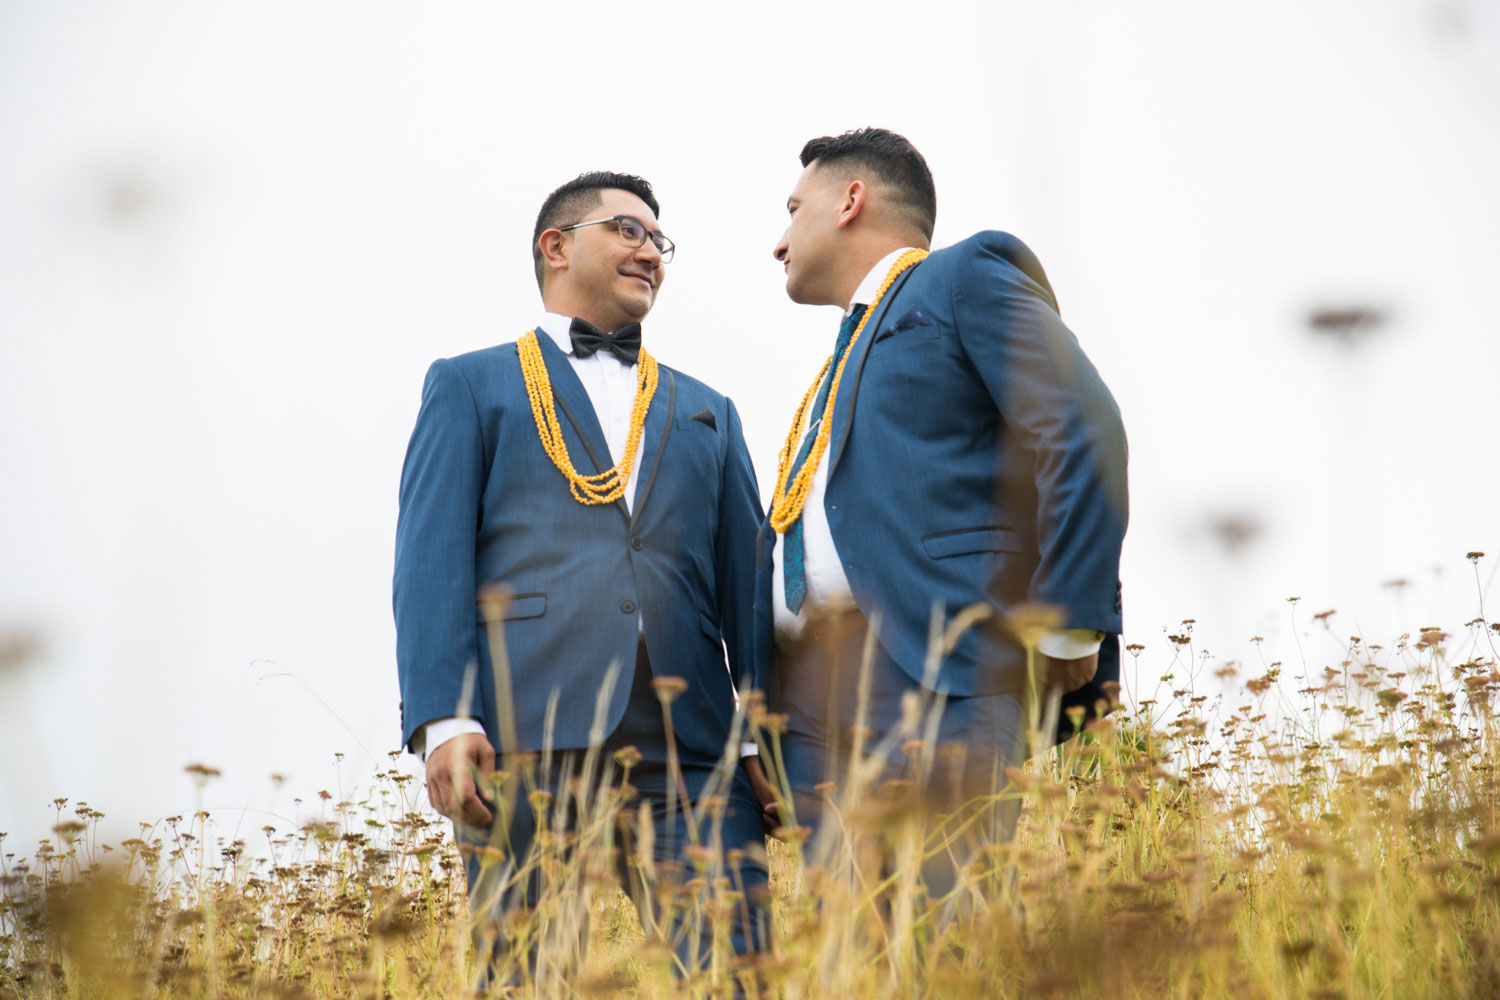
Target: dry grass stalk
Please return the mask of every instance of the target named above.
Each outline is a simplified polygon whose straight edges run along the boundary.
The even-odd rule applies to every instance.
[[[1198,694],[1203,666],[1193,656],[1190,622],[1172,642],[1170,665],[1152,672],[1136,646],[1133,690],[1162,689],[1006,776],[1025,808],[1014,840],[991,836],[948,896],[930,899],[917,875],[922,859],[948,849],[957,835],[985,837],[991,801],[936,817],[870,787],[840,806],[846,834],[829,853],[803,865],[798,830],[769,846],[777,937],[774,954],[738,961],[719,934],[710,968],[683,978],[666,939],[673,912],[721,918],[743,902],[715,842],[717,798],[705,800],[686,880],[659,879],[651,910],[639,916],[608,875],[611,850],[651,875],[649,829],[629,788],[630,754],[591,761],[603,790],[570,785],[577,802],[544,802],[554,817],[575,806],[578,822],[553,825],[529,859],[492,858],[508,875],[541,870],[547,887],[535,911],[513,915],[507,928],[517,995],[654,997],[753,994],[781,996],[1024,997],[1488,997],[1500,994],[1500,806],[1495,785],[1497,671],[1489,623],[1476,618],[1462,635],[1423,630],[1382,648],[1352,638],[1294,695],[1279,663],[1269,663],[1229,699]],[[391,767],[359,801],[324,802],[325,814],[291,831],[268,826],[257,840],[225,842],[206,813],[172,817],[113,847],[98,843],[99,811],[58,798],[56,833],[28,860],[4,853],[0,879],[0,997],[455,997],[475,995],[463,872],[446,823],[421,808],[409,777]],[[751,697],[740,722],[765,745],[775,746],[779,720]],[[907,737],[920,740],[931,706],[914,705]],[[1228,682],[1241,669],[1231,663],[1217,671]],[[523,958],[535,946],[535,972]]]

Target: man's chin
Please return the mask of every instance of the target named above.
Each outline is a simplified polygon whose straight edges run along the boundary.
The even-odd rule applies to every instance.
[[[617,306],[627,318],[625,322],[642,322],[651,310],[654,304],[654,295],[649,294],[624,296],[617,300]]]
[[[785,288],[786,294],[794,303],[808,305],[820,304],[812,300],[808,293],[807,289],[795,283],[792,278],[788,277]]]

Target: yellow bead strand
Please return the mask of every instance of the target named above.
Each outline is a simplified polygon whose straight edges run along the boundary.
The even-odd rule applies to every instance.
[[[899,275],[928,256],[928,250],[912,249],[900,255],[887,273],[855,331],[834,374],[823,416],[811,450],[794,479],[788,484],[789,473],[802,438],[803,426],[810,405],[832,362],[832,354],[825,362],[800,404],[779,459],[777,481],[770,512],[770,524],[777,533],[784,533],[800,517],[815,473],[827,448],[831,436],[833,410],[845,366],[868,321],[876,312],[884,296]]]
[[[537,339],[537,331],[533,328],[517,340],[518,355],[533,415],[542,447],[568,482],[573,496],[580,504],[593,505],[612,503],[623,496],[633,468],[645,421],[658,381],[658,365],[644,348],[640,348],[637,366],[637,386],[624,456],[614,467],[594,475],[581,475],[572,464],[556,413],[550,380]]]

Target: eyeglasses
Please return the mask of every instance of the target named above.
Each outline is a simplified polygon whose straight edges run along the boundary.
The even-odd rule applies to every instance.
[[[641,221],[633,217],[625,215],[616,215],[611,217],[587,221],[560,227],[559,231],[564,232],[586,226],[609,223],[617,223],[617,231],[621,239],[630,246],[639,247],[643,246],[648,238],[661,256],[663,263],[670,262],[675,250],[675,244],[662,233],[649,231]]]

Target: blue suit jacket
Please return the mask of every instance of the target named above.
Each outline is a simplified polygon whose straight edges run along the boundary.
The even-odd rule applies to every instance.
[[[1108,632],[1095,683],[1070,699],[1091,706],[1102,682],[1117,680],[1121,614],[1118,567],[1127,514],[1125,438],[1116,402],[1060,317],[1041,263],[1023,243],[1004,232],[983,232],[932,255],[898,279],[850,352],[833,412],[825,505],[832,534],[857,604],[869,618],[879,614],[881,651],[914,681],[922,678],[933,605],[941,604],[947,616],[980,601],[1002,612],[1022,602],[1043,602],[1063,608],[1068,626]],[[1017,691],[1024,685],[1025,652],[1001,627],[971,630],[941,667],[936,686],[954,696]],[[775,536],[763,525],[758,566],[763,578],[769,575]],[[757,607],[762,629],[770,629],[769,586]]]
[[[609,702],[606,733],[615,729],[624,711],[636,658],[639,619],[654,673],[684,677],[690,688],[673,705],[673,727],[686,745],[717,756],[725,745],[735,704],[728,661],[741,685],[764,686],[764,645],[753,640],[754,538],[762,518],[755,478],[733,403],[707,386],[664,365],[643,429],[641,469],[633,504],[580,505],[540,444],[514,342],[432,364],[402,471],[393,592],[404,743],[425,722],[461,713],[467,672],[476,678],[466,713],[481,719],[492,745],[500,748],[490,650],[475,593],[487,584],[505,584],[515,596],[504,621],[519,749],[542,748],[549,701],[556,700],[551,746],[561,749],[587,746],[598,693],[611,662],[621,668]],[[614,462],[587,394],[563,353],[543,334],[539,339],[572,463],[587,475]]]

